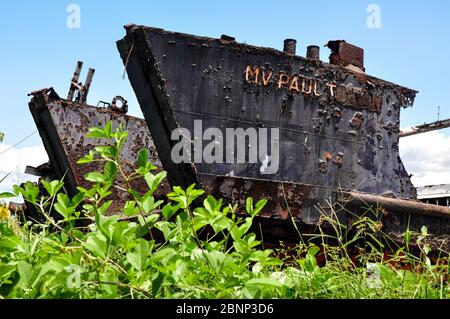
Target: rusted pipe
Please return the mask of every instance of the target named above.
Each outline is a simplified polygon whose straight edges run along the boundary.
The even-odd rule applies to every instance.
[[[296,53],[296,45],[297,41],[294,39],[288,39],[284,40],[284,46],[283,51],[291,55],[295,55]]]
[[[87,102],[87,98],[90,88],[93,78],[95,71],[94,69],[89,68],[83,88],[82,92],[81,93],[80,101],[78,102],[82,103],[82,104]]]
[[[236,41],[235,37],[234,37],[227,35],[223,34],[220,39],[223,41],[228,42],[236,42]]]
[[[77,64],[73,77],[71,81],[72,84],[78,83],[83,63],[82,61],[78,61]],[[75,88],[71,84],[68,94],[67,99],[71,101],[73,100],[75,92]]]
[[[413,200],[399,199],[364,193],[352,192],[336,192],[337,202],[338,202],[347,206],[357,207],[380,206],[388,211],[403,212],[411,214],[419,214],[444,218],[450,218],[450,208],[436,205],[428,204]]]
[[[311,45],[307,47],[307,51],[306,56],[308,59],[316,60],[320,60],[320,50],[319,46],[313,45]]]

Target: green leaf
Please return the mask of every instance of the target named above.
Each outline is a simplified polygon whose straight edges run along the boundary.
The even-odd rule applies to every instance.
[[[123,123],[120,123],[116,130],[112,135],[111,133],[111,137],[114,137],[116,144],[119,149],[122,147],[125,142],[128,135],[128,131],[124,131],[124,127]]]
[[[189,199],[189,205],[197,198],[204,194],[206,192],[203,190],[199,189],[195,189],[188,192],[187,192]]]
[[[107,216],[99,215],[96,219],[96,223],[99,230],[107,239],[109,244],[109,240],[111,240],[114,233],[115,228],[117,228],[117,224],[119,217],[118,215]]]
[[[106,136],[111,137],[113,137],[112,130],[112,121],[107,122],[103,128],[103,132],[104,132]]]
[[[139,226],[133,223],[123,222],[117,222],[112,225],[113,230],[112,237],[112,241],[116,244],[120,244],[127,245],[137,238],[135,235],[136,231],[138,230]]]
[[[104,157],[111,159],[115,159],[118,153],[118,150],[116,146],[99,146],[95,147],[95,149],[96,153],[97,152]]]
[[[63,216],[65,220],[68,220],[71,216],[74,211],[74,209],[71,205],[69,197],[65,194],[61,193],[57,195],[57,202],[54,206],[56,211],[62,216]]]
[[[100,273],[100,281],[104,282],[106,284],[101,284],[102,289],[103,291],[102,293],[103,297],[113,297],[117,296],[119,288],[117,283],[119,282],[118,277],[118,273],[112,267],[108,266],[107,266],[105,271]]]
[[[150,257],[150,262],[155,265],[157,264],[161,264],[162,266],[166,266],[170,261],[177,258],[178,253],[174,248],[170,247],[165,247],[160,249],[153,253]]]
[[[314,256],[320,251],[320,248],[314,245],[312,245],[308,250],[307,252],[309,254],[307,255]]]
[[[94,151],[90,150],[89,153],[82,158],[77,161],[77,164],[85,164],[90,163],[94,161],[95,154]]]
[[[4,137],[4,133],[2,132],[0,132],[0,143],[3,142]]]
[[[138,217],[139,224],[143,227],[152,228],[157,220],[159,219],[160,215],[158,214],[151,214],[148,216],[144,217],[140,215]]]
[[[134,216],[138,214],[139,214],[139,209],[136,205],[136,202],[134,201],[127,201],[124,206],[123,211],[125,215],[130,216]]]
[[[141,149],[138,154],[137,163],[138,167],[146,167],[147,161],[148,163],[149,155],[149,151],[146,149]]]
[[[148,172],[153,171],[157,169],[158,168],[151,163],[152,162],[148,162],[142,167],[138,167],[137,171],[141,176],[145,176]]]
[[[425,244],[427,245],[424,245],[423,250],[425,254],[426,255],[428,255],[429,254],[431,250],[431,246],[429,244]]]
[[[23,196],[24,200],[25,200],[32,203],[36,203],[37,199],[37,197],[39,194],[39,189],[36,184],[28,181],[23,185],[25,186],[22,187],[15,185],[13,187],[14,192]]]
[[[105,182],[107,179],[104,175],[98,172],[92,172],[85,174],[85,176],[84,176],[87,181],[96,182]]]
[[[107,197],[108,196],[112,193],[110,190],[110,189],[112,185],[111,181],[106,181],[102,187],[96,187],[96,190],[98,194],[99,195],[103,198]]]
[[[105,124],[104,128],[102,128],[94,127],[89,129],[89,133],[87,135],[88,138],[111,138],[112,136],[112,121],[109,121],[109,122]]]
[[[142,207],[145,213],[147,213],[147,214],[156,209],[160,205],[164,202],[162,201],[157,201],[155,204],[154,199],[155,198],[151,195],[147,195],[142,202]]]
[[[7,192],[2,192],[4,193],[0,193],[0,199],[2,199],[16,197],[17,195],[13,193]]]
[[[51,187],[50,182],[47,181],[43,179],[42,181],[41,179],[41,183],[47,191],[47,192],[50,196],[54,195],[52,193],[52,185]]]
[[[152,193],[157,189],[159,185],[162,181],[167,176],[167,172],[163,171],[161,171],[161,172],[155,175],[151,173],[150,172],[145,174],[144,177],[145,180],[150,189],[150,193]]]
[[[50,196],[55,196],[58,192],[64,185],[64,183],[57,180],[56,180],[49,182],[43,179],[42,178],[41,182],[44,187]]]
[[[176,228],[175,224],[170,222],[165,221],[161,221],[157,223],[156,222],[156,227],[162,232],[166,241],[168,241],[173,238],[178,231],[178,228]]]
[[[33,270],[32,266],[28,263],[24,261],[19,261],[17,265],[18,272],[20,277],[20,280],[18,284],[19,286],[24,285],[24,286],[29,285],[33,274]]]
[[[43,264],[36,278],[34,278],[33,282],[33,286],[34,286],[47,274],[51,272],[57,274],[65,270],[64,268],[70,265],[69,261],[62,258],[60,258],[56,257],[47,262],[47,263]],[[55,279],[56,276],[51,276],[53,277],[52,279],[48,278],[49,280]]]
[[[211,251],[204,251],[203,254],[204,257],[207,261],[209,266],[211,267],[218,273],[222,270],[226,256],[225,254],[219,251],[213,250]]]
[[[11,274],[15,272],[16,268],[16,265],[14,264],[3,264],[1,265],[0,266],[0,278],[2,282],[6,282],[5,281]]]
[[[108,247],[107,238],[102,233],[98,232],[88,233],[86,242],[82,244],[83,246],[84,247],[90,251],[95,255],[102,258],[106,258]]]
[[[428,234],[428,230],[426,226],[422,226],[421,229],[421,233],[423,236],[427,236]]]
[[[282,288],[283,286],[279,281],[273,278],[269,277],[264,277],[266,278],[255,278],[248,281],[247,280],[246,287],[248,288],[252,287],[256,287],[261,289],[268,288]]]
[[[239,227],[235,226],[231,229],[231,233],[232,237],[234,240],[238,240],[242,238],[248,231],[252,225],[253,219],[249,217],[248,216],[245,220],[245,222],[241,225]]]
[[[89,133],[87,135],[88,138],[109,138],[109,136],[106,136],[103,130],[104,129],[94,127],[89,129]]]
[[[162,214],[165,219],[168,220],[173,216],[176,214],[179,209],[179,205],[174,206],[170,204],[166,204],[162,209]]]
[[[246,210],[248,214],[253,215],[253,200],[250,196],[248,199],[247,197],[246,204]]]
[[[153,297],[156,297],[163,283],[165,276],[165,274],[161,272],[158,272],[154,279],[152,281],[152,291]]]
[[[316,246],[313,246],[309,248],[305,258],[297,260],[298,264],[305,270],[311,273],[316,271],[317,267],[317,261],[315,255],[318,251]]]
[[[116,178],[117,170],[117,166],[115,163],[108,161],[107,161],[104,166],[104,176],[107,180],[112,181]]]
[[[73,197],[71,201],[71,205],[74,207],[76,207],[85,199],[85,195],[87,195],[83,192],[79,192]]]
[[[79,192],[84,194],[83,198],[92,198],[95,194],[97,191],[97,187],[93,187],[89,189],[85,189],[85,188],[79,186],[77,189]]]
[[[250,256],[252,252],[251,248],[248,246],[247,242],[243,240],[238,238],[239,239],[234,239],[233,246],[235,248],[236,252],[242,256]]]
[[[102,215],[106,213],[110,207],[113,202],[113,200],[109,200],[107,201],[101,205],[99,209],[98,208],[99,214],[101,214]]]
[[[235,226],[231,228],[230,233],[232,237],[235,241],[240,240],[248,231],[252,225],[253,219],[249,217],[247,217],[244,223],[238,227],[237,225],[233,225]]]
[[[103,129],[104,134],[108,137],[112,137],[112,121],[108,121],[105,125]]]
[[[203,221],[204,225],[200,224],[199,226],[203,227],[204,226],[209,223],[213,228],[216,234],[226,229],[232,229],[236,228],[237,230],[237,226],[235,226],[233,221],[229,218],[224,216],[217,216],[211,221],[212,220]]]
[[[264,208],[267,203],[267,199],[263,199],[259,200],[256,204],[256,206],[253,212],[252,216],[254,216],[258,215],[259,212]]]
[[[143,239],[138,239],[133,247],[129,253],[127,253],[127,260],[133,267],[134,268],[139,271],[143,270],[148,257],[150,253],[150,243],[147,241]]]

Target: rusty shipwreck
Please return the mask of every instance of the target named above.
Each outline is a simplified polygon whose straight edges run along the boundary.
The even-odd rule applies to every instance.
[[[319,46],[309,46],[305,57],[297,56],[295,40],[285,40],[283,51],[237,43],[233,37],[207,38],[136,25],[127,25],[125,37],[116,43],[145,120],[128,116],[124,110],[117,107],[101,108],[87,105],[85,95],[89,88],[82,85],[71,86],[67,99],[62,99],[52,90],[34,92],[30,107],[50,158],[50,170],[55,177],[65,177],[68,182],[68,192],[73,193],[82,182],[83,171],[74,164],[91,147],[97,145],[99,141],[84,139],[84,134],[90,126],[99,125],[109,120],[124,122],[131,133],[123,156],[132,163],[140,147],[151,148],[154,161],[168,172],[168,182],[160,192],[167,192],[169,184],[187,187],[195,182],[208,193],[244,207],[246,197],[269,199],[260,220],[268,238],[292,240],[296,235],[292,220],[308,232],[314,230],[324,210],[333,206],[342,208],[343,221],[351,221],[355,213],[364,214],[372,207],[382,207],[384,213],[378,216],[386,233],[399,237],[408,227],[417,230],[427,224],[430,233],[448,237],[450,208],[416,202],[416,192],[399,156],[400,114],[402,108],[412,106],[416,91],[365,74],[363,50],[344,41],[331,41],[326,45],[331,49],[330,64],[319,60]],[[267,157],[258,157],[256,162],[248,163],[248,153],[243,161],[218,161],[210,163],[192,158],[177,164],[172,157],[172,149],[180,141],[172,137],[174,130],[182,128],[194,133],[196,121],[201,121],[203,131],[209,128],[227,129],[278,128],[277,145],[280,156],[276,171],[266,175],[261,168],[267,164]],[[209,143],[194,134],[191,138],[192,152],[197,148],[203,148]],[[118,213],[127,195],[115,193]],[[71,84],[78,83],[79,71],[78,67]],[[267,154],[274,154],[273,145],[268,145]],[[73,89],[79,93],[74,98]]]

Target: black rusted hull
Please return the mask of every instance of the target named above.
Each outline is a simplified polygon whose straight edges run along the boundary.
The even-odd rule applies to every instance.
[[[214,189],[226,187],[215,183],[220,176],[232,175],[250,180],[268,180],[272,182],[301,184],[308,192],[296,199],[299,218],[309,222],[320,218],[315,206],[326,201],[334,190],[345,189],[377,194],[389,193],[401,198],[415,198],[416,192],[399,157],[398,148],[399,117],[401,108],[411,105],[416,92],[372,77],[318,61],[290,55],[275,50],[238,44],[227,41],[199,37],[132,25],[127,27],[127,36],[117,44],[147,123],[171,183],[186,186],[193,182],[199,182]],[[252,127],[280,128],[280,160],[278,173],[270,175],[261,174],[261,161],[256,164],[196,163],[177,165],[170,159],[170,151],[175,142],[170,139],[173,130],[179,126],[194,131],[194,120],[203,120],[203,129],[211,127],[223,128]],[[291,79],[306,80],[306,90],[303,83],[286,85],[283,73]],[[280,212],[287,210],[283,201],[279,201]],[[262,193],[254,191],[246,194],[257,197]],[[231,187],[228,194],[241,191]],[[254,75],[258,65],[259,76]]]
[[[127,173],[131,173],[136,166],[136,160],[139,150],[146,147],[150,152],[150,159],[156,166],[161,167],[157,152],[145,122],[141,119],[130,116],[110,110],[58,98],[52,98],[43,91],[34,95],[30,102],[29,106],[50,161],[50,165],[53,171],[51,178],[63,179],[66,181],[65,188],[69,195],[74,196],[77,192],[77,187],[89,187],[91,183],[84,179],[84,175],[88,172],[103,170],[102,164],[97,162],[81,165],[76,162],[96,146],[105,145],[106,142],[98,139],[90,139],[86,137],[90,127],[102,127],[111,120],[115,129],[121,122],[130,133],[121,153],[122,163]],[[114,201],[108,213],[121,213],[125,202],[132,199],[128,193],[112,187]],[[144,179],[132,181],[133,188],[143,193],[148,189]],[[167,182],[164,182],[154,196],[163,197],[170,188]],[[116,182],[117,186],[127,187],[119,176]]]
[[[169,183],[164,183],[157,196],[164,196],[169,190],[169,184],[187,187],[193,183],[199,184],[210,194],[243,208],[247,197],[266,198],[268,202],[260,217],[265,238],[275,242],[280,239],[293,242],[299,239],[298,226],[303,233],[317,233],[323,213],[328,213],[333,205],[343,224],[351,225],[356,215],[376,213],[383,229],[393,237],[400,237],[408,229],[420,232],[421,225],[428,225],[431,233],[448,238],[450,213],[442,208],[429,205],[417,214],[416,193],[399,157],[398,146],[400,109],[412,104],[416,92],[369,76],[315,60],[306,59],[274,50],[237,44],[229,40],[208,39],[144,27],[128,26],[126,37],[117,44],[146,121],[109,109],[104,109],[62,99],[43,92],[36,93],[30,103],[30,108],[45,146],[56,178],[66,177],[68,194],[74,195],[77,186],[89,186],[83,177],[85,172],[102,170],[99,166],[79,166],[75,162],[101,141],[84,138],[90,126],[102,126],[111,119],[115,128],[121,122],[130,133],[122,155],[127,170],[133,169],[137,153],[142,147],[150,150],[153,162],[168,172]],[[280,157],[279,170],[274,174],[261,174],[261,159],[256,163],[174,163],[171,157],[172,147],[178,142],[171,139],[172,130],[181,127],[194,131],[194,120],[203,119],[203,128],[280,128]],[[114,204],[109,213],[120,213],[128,195],[117,191],[112,196]],[[393,204],[381,194],[410,200]],[[146,188],[144,181],[136,181],[132,188],[144,192]],[[369,203],[355,195],[355,190],[361,192],[361,198],[370,198]],[[341,198],[340,194],[353,194],[351,200]]]

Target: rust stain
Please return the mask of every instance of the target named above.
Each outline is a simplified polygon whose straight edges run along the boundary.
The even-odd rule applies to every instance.
[[[150,153],[150,161],[161,170],[162,166],[146,124],[144,120],[123,114],[127,102],[121,97],[115,99],[122,101],[122,107],[108,108],[102,108],[58,98],[56,99],[50,95],[50,91],[46,89],[33,93],[33,97],[29,104],[32,113],[42,138],[52,166],[55,171],[54,176],[59,179],[65,176],[68,184],[68,190],[71,195],[76,194],[76,188],[80,186],[86,188],[93,185],[83,178],[86,173],[94,171],[102,171],[103,163],[96,162],[81,165],[76,162],[95,147],[102,145],[112,145],[104,140],[86,138],[89,128],[103,126],[108,122],[112,121],[114,130],[121,123],[129,133],[120,155],[125,174],[130,174],[135,170],[137,155],[142,148],[148,149]],[[149,189],[143,178],[133,180],[128,186],[123,178],[119,173],[109,199],[114,200],[109,212],[114,213],[121,212],[125,202],[133,198],[129,193],[121,190],[131,188],[143,195]],[[155,193],[155,197],[160,198],[164,197],[170,189],[168,182],[163,182],[161,186]]]

